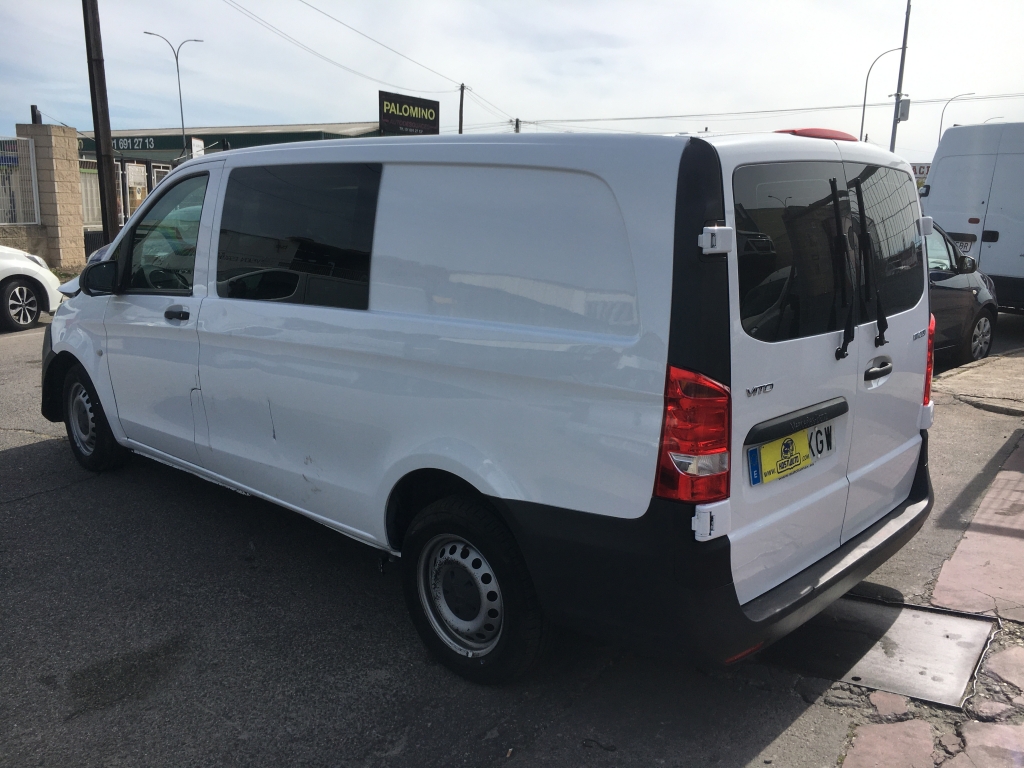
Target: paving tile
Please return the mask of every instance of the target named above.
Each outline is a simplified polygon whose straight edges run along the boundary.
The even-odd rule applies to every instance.
[[[1024,690],[1024,647],[1014,646],[991,656],[985,663],[986,671],[997,676],[1002,680],[1013,685],[1019,689]]]
[[[883,691],[875,691],[870,694],[869,698],[871,702],[875,707],[879,715],[884,718],[902,716],[908,712],[908,700],[906,697]]]
[[[1006,463],[1014,469],[1000,471],[995,477],[966,533],[952,556],[943,566],[931,602],[940,606],[977,613],[994,614],[1017,621],[1024,621],[1024,471],[1022,451],[1019,447]]]
[[[962,744],[960,738],[954,733],[943,733],[939,740],[941,745],[950,753],[954,755],[962,751]]]
[[[965,751],[943,765],[952,768],[961,768],[965,766],[971,768],[1019,768],[1024,762],[1024,725],[996,724],[969,722],[964,724],[962,730],[966,744]]]
[[[932,725],[920,720],[909,720],[901,723],[863,725],[857,729],[853,745],[843,762],[843,768],[934,768]]]
[[[994,701],[982,701],[973,708],[980,720],[993,721],[1002,719],[1012,711],[1012,707],[1005,703]]]

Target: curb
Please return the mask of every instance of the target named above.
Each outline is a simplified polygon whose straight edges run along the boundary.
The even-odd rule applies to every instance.
[[[1024,403],[1012,400],[1003,402],[1012,403],[1015,405],[1001,404],[988,399],[953,393],[949,393],[956,400],[972,406],[981,410],[999,414],[1020,417],[1024,417]]]

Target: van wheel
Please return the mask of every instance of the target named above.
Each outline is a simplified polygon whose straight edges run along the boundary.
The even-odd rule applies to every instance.
[[[98,472],[120,466],[127,459],[128,451],[117,443],[113,435],[91,381],[81,365],[75,365],[68,372],[65,378],[63,392],[63,409],[65,425],[72,451],[79,463],[87,470]]]
[[[402,549],[403,583],[407,606],[420,637],[434,656],[456,673],[476,683],[497,684],[524,674],[538,657],[548,630],[530,578],[511,531],[479,501],[470,497],[452,496],[431,504],[415,518],[405,536]]]
[[[39,319],[41,304],[36,288],[29,281],[18,279],[14,279],[0,287],[0,325],[9,330],[14,331],[26,330],[35,326]]]
[[[991,348],[994,324],[994,318],[990,310],[982,310],[974,320],[963,340],[959,356],[961,364],[983,359],[988,355]]]

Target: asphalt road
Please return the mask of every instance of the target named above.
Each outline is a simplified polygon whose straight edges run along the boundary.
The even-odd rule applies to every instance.
[[[428,657],[406,615],[396,565],[380,573],[378,553],[295,514],[139,457],[121,470],[97,476],[82,470],[73,460],[62,427],[39,416],[39,355],[42,331],[0,335],[0,766],[91,765],[584,766],[717,765],[834,766],[849,744],[853,711],[830,703],[797,675],[760,660],[725,673],[700,673],[677,651],[654,659],[570,633],[562,634],[542,666],[526,680],[502,688],[476,687],[451,674]],[[1020,419],[976,410],[953,400],[940,401],[932,437],[932,474],[937,496],[936,510],[917,539],[871,577],[865,588],[916,602],[926,600],[938,570],[954,549],[991,475],[1020,435]],[[1024,324],[1014,322],[1016,337],[999,341],[1024,347]]]

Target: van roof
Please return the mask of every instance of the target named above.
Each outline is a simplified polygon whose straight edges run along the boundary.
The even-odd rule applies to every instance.
[[[679,146],[693,138],[699,138],[735,156],[742,155],[752,159],[743,162],[762,161],[776,157],[781,161],[799,159],[826,159],[835,157],[835,149],[839,144],[844,159],[893,167],[906,165],[905,161],[879,147],[861,142],[806,137],[786,133],[753,132],[745,133],[697,136],[688,134],[666,135],[631,134],[569,134],[547,133],[525,134],[492,134],[370,137],[276,144],[230,150],[226,154],[231,156],[343,148],[361,148],[391,146],[416,147],[460,145],[479,148],[486,145],[562,146],[598,153],[602,152],[645,151],[664,152],[669,144]],[[222,153],[216,153],[185,163],[181,167],[212,160]]]
[[[1024,123],[994,123],[950,127],[944,131],[935,155],[934,162],[943,156],[956,155],[974,155],[1004,153],[1024,153]]]

